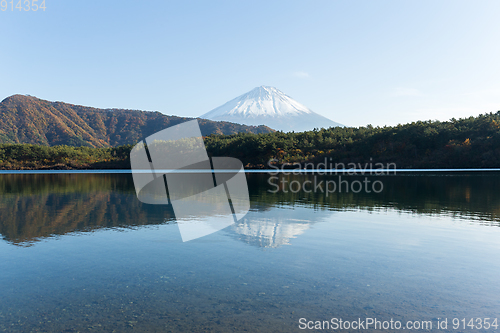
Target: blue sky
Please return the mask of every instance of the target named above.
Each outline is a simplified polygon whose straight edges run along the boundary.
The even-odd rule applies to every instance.
[[[44,99],[104,108],[110,107],[148,110],[183,116],[198,116],[260,85],[274,86],[316,112],[336,121],[350,126],[387,125],[432,119],[444,120],[500,110],[500,2],[496,1],[320,1],[166,1],[88,0],[84,1],[46,0],[46,12],[0,11],[0,99],[15,94],[29,94]]]

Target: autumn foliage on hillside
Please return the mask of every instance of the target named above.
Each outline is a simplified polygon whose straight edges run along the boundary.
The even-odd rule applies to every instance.
[[[59,102],[51,102],[30,96],[14,95],[3,100],[0,104],[0,143],[9,144],[31,144],[52,146],[59,145],[98,147],[112,147],[121,145],[132,144],[160,130],[193,119],[174,116],[167,116],[159,112],[117,109],[100,109]],[[250,133],[265,133],[273,131],[265,126],[248,126],[225,122],[217,122],[199,118],[200,127],[203,135],[218,134],[233,134],[241,132]]]
[[[444,122],[436,121],[421,121],[403,125],[379,127],[342,128],[338,127],[297,133],[276,132],[264,134],[241,133],[230,135],[210,135],[203,138],[209,155],[234,157],[242,160],[246,168],[266,168],[280,166],[288,164],[290,168],[305,167],[325,167],[321,163],[327,162],[327,167],[342,168],[341,163],[348,169],[353,167],[351,163],[364,167],[366,163],[395,163],[398,168],[500,168],[500,112]],[[103,148],[60,146],[50,147],[35,145],[5,145],[0,145],[0,168],[5,169],[104,169],[108,168],[125,169],[130,168],[129,155],[132,145]]]

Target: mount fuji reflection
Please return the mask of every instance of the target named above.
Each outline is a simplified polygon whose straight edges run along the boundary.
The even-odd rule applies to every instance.
[[[361,210],[371,211],[392,209],[410,214],[443,215],[467,219],[475,223],[500,226],[500,195],[497,190],[500,186],[500,176],[460,175],[454,177],[392,176],[380,177],[386,187],[381,194],[353,193],[334,193],[327,196],[323,193],[286,192],[269,193],[268,174],[247,174],[250,188],[251,211],[239,222],[223,230],[223,234],[255,246],[273,248],[288,244],[308,230],[312,225],[328,218],[334,211]],[[124,229],[176,224],[171,205],[149,205],[139,202],[136,197],[131,176],[127,174],[14,174],[0,176],[0,233],[5,241],[11,244],[26,246],[31,245],[40,240],[72,233],[86,233],[103,229]],[[312,214],[298,214],[298,207],[307,207]],[[311,176],[289,176],[281,176],[301,181]]]
[[[500,243],[500,177],[495,174],[466,173],[462,174],[436,174],[371,177],[384,183],[382,193],[339,193],[271,192],[267,174],[247,174],[251,205],[246,216],[221,231],[183,243],[172,209],[167,205],[145,205],[137,199],[130,174],[5,174],[0,176],[0,277],[0,332],[71,332],[92,330],[98,332],[301,332],[299,320],[328,320],[334,315],[350,322],[365,317],[386,321],[427,320],[436,325],[436,318],[465,318],[472,315],[482,318],[496,318],[500,307],[499,265]],[[311,175],[281,175],[285,181],[310,181]],[[217,219],[220,214],[204,214],[193,221]]]

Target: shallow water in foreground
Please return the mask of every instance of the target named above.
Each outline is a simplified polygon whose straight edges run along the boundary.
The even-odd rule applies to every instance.
[[[308,321],[329,321],[333,318],[351,321],[373,318],[381,321],[431,321],[434,326],[427,331],[479,331],[471,328],[453,330],[452,319],[500,318],[500,199],[499,174],[415,175],[372,177],[385,185],[381,193],[294,193],[283,187],[276,193],[271,193],[275,188],[268,183],[269,175],[248,175],[252,209],[243,220],[221,231],[183,244],[170,207],[141,204],[136,198],[130,174],[52,174],[48,175],[0,175],[0,232],[3,238],[0,244],[0,332],[76,332],[80,331],[111,332],[240,332],[300,332],[301,317]],[[314,175],[280,177],[301,183],[313,179]],[[448,318],[448,329],[437,329],[437,323]]]

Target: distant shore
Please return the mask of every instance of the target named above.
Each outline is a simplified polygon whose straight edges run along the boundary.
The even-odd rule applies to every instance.
[[[206,150],[209,156],[225,156],[239,159],[247,170],[262,169],[364,169],[372,170],[383,169],[487,169],[500,168],[500,112],[444,122],[436,121],[420,121],[409,124],[387,127],[374,127],[370,125],[358,128],[340,127],[323,128],[304,132],[241,133],[229,135],[211,135],[203,137]],[[47,146],[27,144],[0,144],[0,170],[75,170],[130,169],[130,154],[133,144],[114,147],[94,147],[62,145],[58,146]]]

